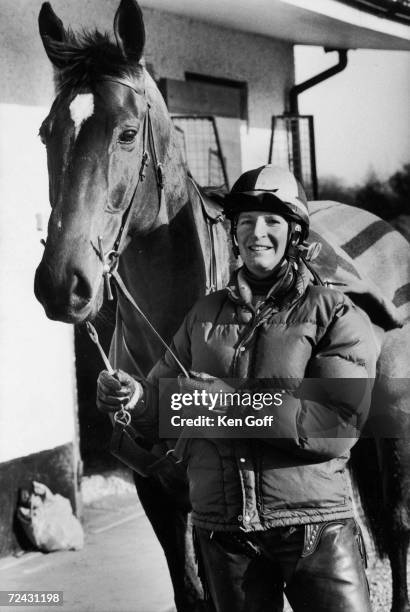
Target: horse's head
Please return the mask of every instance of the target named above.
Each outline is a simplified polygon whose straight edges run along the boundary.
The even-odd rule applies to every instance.
[[[101,306],[103,295],[102,269],[103,265],[101,250],[106,254],[117,244],[132,202],[130,230],[136,234],[146,234],[159,224],[158,174],[152,161],[145,174],[143,159],[144,150],[162,159],[166,153],[170,127],[159,119],[167,112],[154,83],[140,63],[145,37],[142,14],[135,0],[122,0],[114,19],[115,44],[98,32],[76,35],[66,30],[48,3],[43,4],[39,17],[40,34],[47,54],[55,69],[57,96],[48,115],[41,126],[40,135],[47,149],[51,211],[44,254],[35,276],[35,293],[50,318],[75,323],[92,318]],[[150,138],[150,121],[154,126],[154,137]]]

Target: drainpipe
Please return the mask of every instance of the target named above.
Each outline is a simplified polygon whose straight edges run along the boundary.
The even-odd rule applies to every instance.
[[[290,105],[290,114],[298,114],[298,98],[299,94],[316,85],[336,74],[344,70],[347,65],[347,49],[337,49],[325,48],[325,53],[336,51],[339,55],[339,60],[337,64],[302,83],[295,85],[291,88],[289,97]]]
[[[339,58],[338,63],[315,76],[299,84],[293,86],[290,91],[289,98],[289,115],[299,115],[298,101],[298,97],[301,93],[340,72],[344,70],[347,65],[347,49],[338,49],[324,48],[325,52],[337,51]],[[299,130],[297,126],[295,137],[292,139],[293,143],[293,168],[295,175],[302,180],[302,164],[300,146]],[[310,153],[312,169],[312,184],[313,198],[318,200],[318,191],[315,150],[313,126],[312,123],[310,147]]]

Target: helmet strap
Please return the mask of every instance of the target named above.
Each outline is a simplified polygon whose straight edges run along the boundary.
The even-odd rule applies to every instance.
[[[231,232],[232,248],[235,258],[238,258],[240,253],[239,252],[239,247],[236,235],[237,223],[238,217],[235,217],[231,222]]]
[[[302,227],[299,222],[294,221],[290,221],[289,226],[290,227],[288,244],[285,256],[295,269],[297,269],[300,256],[300,252],[299,248],[298,248],[302,238]]]
[[[320,243],[314,243],[308,247],[303,241],[303,230],[301,224],[295,221],[289,221],[289,236],[288,243],[284,257],[291,265],[294,270],[297,270],[299,266],[299,260],[301,259],[312,274],[317,284],[325,285],[321,278],[310,264],[309,261],[317,256],[321,249]],[[231,231],[232,247],[235,258],[239,258],[239,248],[236,233],[238,216],[231,221]]]

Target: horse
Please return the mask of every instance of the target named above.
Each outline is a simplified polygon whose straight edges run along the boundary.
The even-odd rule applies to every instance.
[[[115,328],[110,354],[113,365],[138,376],[146,374],[164,351],[163,345],[126,298],[127,290],[167,343],[198,296],[226,285],[229,275],[228,239],[218,208],[200,192],[188,174],[166,106],[154,82],[141,63],[145,39],[143,15],[135,0],[121,0],[114,19],[115,42],[97,31],[77,34],[67,31],[48,3],[43,4],[39,16],[39,28],[44,48],[55,69],[57,95],[39,131],[47,150],[51,211],[43,256],[35,274],[34,291],[49,318],[76,325],[95,318],[103,302],[104,292],[111,294],[110,275],[118,273],[120,280]],[[390,266],[385,277],[380,273],[385,257],[372,232],[365,231],[380,222],[369,213],[332,202],[311,204],[313,239],[319,238],[323,246],[317,262],[318,271],[350,291],[353,299],[369,312],[382,343],[378,369],[387,395],[391,400],[393,421],[396,413],[406,413],[406,397],[398,394],[392,376],[407,378],[405,354],[409,343],[409,326],[400,327],[399,310],[409,317],[405,279]],[[389,554],[393,577],[392,612],[410,612],[406,582],[406,558],[410,531],[409,498],[410,451],[404,440],[379,441],[368,437],[364,459],[358,450],[357,479],[380,554]],[[187,507],[156,480],[133,473],[138,495],[166,555],[178,612],[197,612],[208,609],[197,573]],[[386,224],[375,233],[390,241],[391,257],[408,256],[398,235]]]

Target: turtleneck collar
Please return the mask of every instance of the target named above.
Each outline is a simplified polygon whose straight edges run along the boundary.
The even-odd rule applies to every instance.
[[[244,264],[242,269],[243,273],[243,277],[246,281],[251,289],[253,294],[259,296],[266,296],[274,286],[277,286],[278,282],[282,280],[287,273],[289,268],[288,261],[284,259],[278,268],[277,268],[268,276],[262,279],[256,276],[249,271]]]

